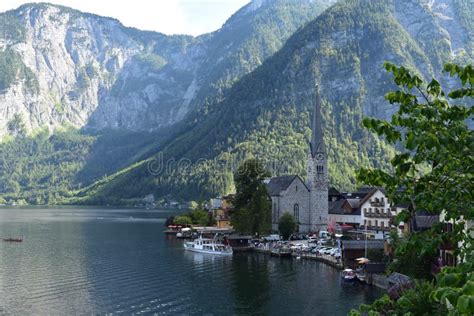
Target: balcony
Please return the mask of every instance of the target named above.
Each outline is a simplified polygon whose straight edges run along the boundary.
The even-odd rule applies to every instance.
[[[385,202],[383,201],[370,201],[370,205],[373,207],[383,207],[385,206]]]
[[[391,228],[386,226],[382,228],[383,227],[377,226],[367,226],[367,230],[376,231],[390,231]],[[363,228],[363,224],[361,227]]]
[[[364,216],[370,218],[391,218],[394,216],[389,212],[374,212],[364,211]]]

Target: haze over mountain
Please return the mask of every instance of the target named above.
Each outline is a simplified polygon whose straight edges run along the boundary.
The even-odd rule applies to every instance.
[[[11,25],[22,25],[26,31],[12,32],[3,40],[4,54],[11,54],[11,60],[17,61],[12,79],[1,81],[4,91],[0,98],[3,132],[14,113],[23,113],[28,128],[69,124],[97,129],[112,127],[119,130],[89,135],[67,132],[14,141],[0,147],[4,165],[0,170],[4,184],[0,191],[7,198],[20,197],[38,203],[67,201],[100,204],[133,201],[151,193],[158,197],[193,199],[226,193],[233,189],[231,166],[252,155],[277,166],[274,174],[297,173],[304,175],[309,131],[309,116],[315,81],[321,85],[325,136],[329,151],[331,184],[343,189],[355,187],[354,172],[360,166],[386,166],[394,149],[361,128],[360,123],[364,114],[388,119],[394,109],[382,98],[393,86],[381,66],[386,60],[409,67],[427,79],[438,77],[446,87],[451,83],[440,74],[444,62],[472,63],[474,53],[473,10],[468,0],[386,0],[380,1],[346,0],[329,7],[326,1],[309,1],[255,0],[238,12],[217,32],[199,37],[169,37],[159,34],[124,28],[117,21],[80,13],[66,8],[46,5],[28,5],[6,14]],[[159,164],[184,159],[190,166],[152,173]],[[120,169],[118,173],[108,176],[71,196],[71,191]],[[60,169],[51,168],[45,161],[53,161]],[[24,174],[28,168],[36,169],[36,173]]]

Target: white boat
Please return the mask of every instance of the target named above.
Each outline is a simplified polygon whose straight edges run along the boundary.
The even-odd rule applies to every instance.
[[[223,255],[232,255],[233,251],[231,247],[218,242],[214,239],[206,239],[201,236],[193,241],[184,243],[185,250],[194,252],[210,254]]]
[[[364,282],[365,282],[365,271],[362,269],[357,269],[356,272],[356,276],[359,281]]]
[[[356,276],[355,272],[351,269],[344,269],[342,272],[342,277],[344,281],[349,282],[355,281],[356,277]]]
[[[190,228],[182,228],[176,235],[177,238],[191,238],[192,234],[192,229]]]

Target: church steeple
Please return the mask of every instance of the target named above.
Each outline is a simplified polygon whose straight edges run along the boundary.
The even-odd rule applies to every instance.
[[[310,145],[312,158],[315,158],[318,153],[325,155],[325,148],[323,139],[322,126],[321,107],[321,103],[319,91],[319,86],[317,83],[315,87],[314,105],[313,109],[312,130],[312,136]]]

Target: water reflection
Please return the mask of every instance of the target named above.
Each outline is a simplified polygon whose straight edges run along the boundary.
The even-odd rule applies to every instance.
[[[182,241],[163,234],[163,222],[171,213],[164,211],[151,212],[128,210],[59,209],[5,210],[0,209],[0,236],[25,236],[24,243],[18,244],[0,243],[0,314],[101,314],[108,313],[212,315],[234,314],[249,315],[255,314],[288,315],[344,315],[353,307],[364,302],[370,302],[380,294],[375,289],[360,287],[344,288],[337,272],[331,267],[311,261],[271,258],[265,255],[238,253],[231,257],[216,256],[184,251]]]

